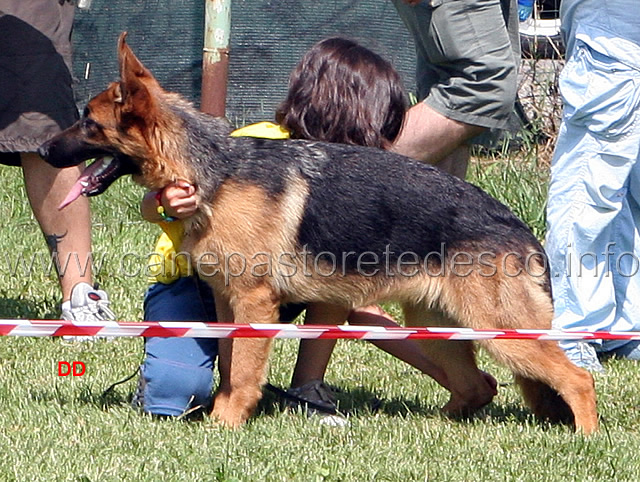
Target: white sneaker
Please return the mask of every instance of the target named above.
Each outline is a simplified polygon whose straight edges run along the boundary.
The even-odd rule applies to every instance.
[[[94,288],[87,283],[82,282],[75,285],[72,291],[69,306],[65,303],[63,305],[61,318],[68,321],[86,322],[90,323],[92,322],[99,323],[105,321],[113,321],[117,318],[109,306],[109,300],[105,291]],[[74,336],[65,336],[64,339],[69,340],[83,340],[95,338],[96,337]]]

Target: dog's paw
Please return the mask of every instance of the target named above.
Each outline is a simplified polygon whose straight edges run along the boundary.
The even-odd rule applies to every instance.
[[[234,404],[234,397],[227,393],[221,392],[215,396],[211,417],[215,422],[225,427],[234,429],[239,428],[245,424],[252,412],[245,407],[246,404],[237,403],[237,400]]]
[[[218,424],[226,428],[237,429],[243,426],[246,422],[248,418],[238,411],[226,410],[216,410],[214,406],[214,409],[211,414],[211,418]]]
[[[459,394],[452,393],[449,401],[441,409],[447,416],[456,417],[469,417],[492,401],[497,392],[495,386],[488,381],[484,390],[478,390],[472,394],[468,393],[463,396]],[[489,374],[492,380],[494,380]]]

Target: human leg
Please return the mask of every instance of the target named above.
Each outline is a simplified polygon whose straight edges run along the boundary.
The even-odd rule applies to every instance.
[[[66,320],[88,322],[98,322],[115,319],[115,315],[110,308],[110,303],[106,293],[93,287],[92,278],[91,225],[89,202],[85,197],[62,210],[58,210],[58,206],[81,173],[81,167],[74,167],[66,169],[56,169],[46,163],[35,153],[21,153],[20,157],[27,195],[35,217],[43,233],[57,271],[62,293],[62,318]],[[70,339],[85,337],[64,337]]]
[[[403,155],[430,163],[451,174],[464,179],[469,159],[469,148],[468,141],[485,130],[481,127],[463,123],[449,118],[441,114],[424,102],[420,102],[410,108],[407,112],[403,127],[391,150]]]
[[[27,194],[35,216],[45,237],[58,271],[63,301],[62,316],[66,319],[81,321],[93,321],[116,318],[109,308],[105,292],[91,288],[91,244],[89,204],[86,199],[62,212],[57,207],[79,175],[81,167],[58,170],[45,163],[35,152],[42,143],[74,123],[78,117],[72,87],[70,40],[75,6],[69,2],[32,2],[4,2],[2,9],[0,35],[0,76],[3,80],[0,96],[0,161],[22,166]],[[76,306],[69,306],[72,298]]]
[[[208,338],[168,338],[152,337],[145,340],[145,356],[141,369],[141,391],[140,404],[144,412],[164,416],[178,416],[197,407],[210,407],[212,398],[213,372],[214,363],[217,356],[217,340]],[[145,298],[145,321],[215,321],[215,307],[210,289],[199,280],[193,277],[183,277],[170,284],[157,283],[151,286]]]
[[[468,160],[468,142],[487,128],[508,128],[516,92],[516,69],[519,58],[519,44],[511,42],[518,37],[511,31],[518,28],[514,2],[510,0],[481,2],[473,1],[443,2],[423,2],[417,5],[407,5],[403,0],[393,0],[396,8],[412,36],[416,45],[418,98],[424,101],[413,106],[408,112],[403,129],[393,148],[396,152],[437,165],[444,170],[463,178]]]
[[[635,277],[629,275],[633,269],[633,259],[640,251],[637,245],[638,227],[636,180],[638,151],[640,147],[640,129],[633,120],[640,106],[640,99],[629,94],[640,79],[640,72],[623,63],[594,51],[585,42],[578,42],[561,76],[561,89],[565,103],[564,116],[552,165],[547,212],[548,229],[546,246],[551,268],[555,310],[554,327],[567,330],[637,330],[640,316],[634,302],[640,294]],[[575,364],[594,370],[602,370],[594,351],[607,352],[621,348],[621,341],[596,341],[582,344],[570,341],[560,343]]]
[[[420,370],[421,372],[430,376],[446,389],[448,385],[448,381],[445,372],[428,357],[424,352],[417,341],[413,340],[372,340],[371,343],[382,350]],[[387,312],[375,305],[354,310],[349,315],[348,320],[351,325],[362,325],[396,327],[400,327]]]
[[[419,370],[423,373],[430,376],[444,388],[450,389],[450,383],[444,369],[433,360],[424,350],[420,342],[416,340],[404,339],[406,340],[371,340],[373,344],[384,351]],[[351,325],[364,325],[394,327],[400,327],[392,317],[377,305],[361,308],[351,311],[348,320]],[[488,373],[480,371],[487,384],[495,390],[497,386],[497,382],[493,376]],[[426,320],[431,320],[431,312],[424,315]],[[440,321],[441,315],[433,314]]]
[[[616,258],[616,268],[613,274],[618,304],[618,313],[621,321],[615,329],[626,329],[636,331],[640,330],[639,314],[636,300],[640,299],[640,281],[637,276],[640,268],[640,163],[638,158],[631,170],[628,189],[625,217],[620,220],[618,232],[624,251],[620,249],[621,254]],[[612,354],[616,357],[632,360],[640,360],[640,341],[635,340],[627,342],[621,345],[605,341],[604,346],[608,353]]]
[[[313,340],[301,339],[296,363],[292,377],[291,386],[293,388],[301,387],[311,382],[319,380],[323,380],[331,355],[336,344],[336,340],[331,339]],[[349,308],[323,303],[312,303],[307,306],[307,310],[305,318],[305,324],[339,324],[344,323],[349,315]]]
[[[88,199],[83,197],[63,210],[57,210],[59,205],[80,175],[82,168],[78,167],[63,169],[54,168],[48,164],[36,153],[22,153],[21,158],[27,195],[34,214],[45,237],[48,246],[55,259],[64,301],[69,301],[74,286],[81,282],[92,283],[91,249],[91,225],[89,203]]]
[[[351,311],[347,308],[323,303],[313,303],[308,306],[304,324],[339,324],[347,320],[354,325],[399,326],[386,312],[377,306],[361,308]],[[336,340],[303,340],[301,342],[291,384],[293,388],[299,387],[316,380],[323,380]],[[371,341],[376,346],[417,368],[424,373],[431,376],[442,385],[446,387],[446,377],[424,354],[419,345],[411,340],[393,341],[385,340]]]

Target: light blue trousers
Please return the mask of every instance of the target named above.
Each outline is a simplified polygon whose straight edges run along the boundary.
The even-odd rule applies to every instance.
[[[549,254],[555,310],[554,327],[567,330],[640,330],[640,167],[639,162],[640,144],[640,46],[628,41],[621,50],[620,39],[582,35],[572,42],[573,49],[560,78],[560,87],[564,102],[564,116],[552,164],[547,212],[548,230],[545,248]],[[595,342],[598,351],[610,351],[622,345],[625,341]],[[563,349],[572,349],[577,342],[561,342]],[[616,53],[625,52],[623,59]]]

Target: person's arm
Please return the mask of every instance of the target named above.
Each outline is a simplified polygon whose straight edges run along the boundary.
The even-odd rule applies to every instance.
[[[140,209],[142,217],[146,220],[153,223],[159,223],[167,220],[166,217],[180,219],[184,219],[193,215],[197,210],[197,197],[195,194],[196,190],[194,186],[184,181],[178,181],[167,186],[161,191],[152,191],[145,194],[141,203]],[[158,210],[160,205],[163,209],[166,216],[162,217]]]

